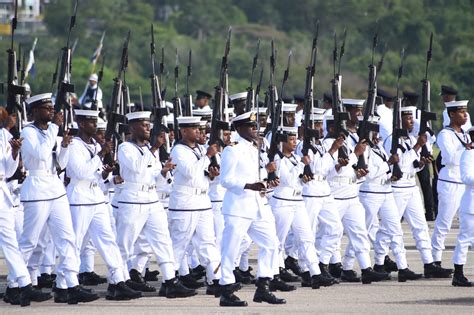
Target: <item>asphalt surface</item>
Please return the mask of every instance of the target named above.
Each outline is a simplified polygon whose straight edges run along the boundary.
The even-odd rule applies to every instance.
[[[217,314],[229,313],[244,314],[278,314],[282,313],[301,314],[331,313],[398,314],[474,314],[474,288],[466,288],[452,287],[450,279],[424,279],[402,283],[397,282],[397,273],[392,273],[392,280],[366,285],[359,283],[344,283],[317,290],[299,287],[295,292],[277,292],[276,296],[287,299],[287,305],[271,305],[264,303],[256,303],[252,301],[255,289],[253,285],[246,286],[236,294],[241,298],[248,301],[249,306],[244,308],[227,308],[219,307],[219,299],[205,295],[205,289],[200,289],[197,296],[184,299],[169,299],[158,297],[156,293],[149,294],[145,297],[131,301],[108,301],[104,299],[107,285],[92,287],[102,298],[94,302],[72,306],[61,304],[55,304],[52,300],[41,303],[32,303],[31,307],[23,308],[0,302],[0,314],[88,314]],[[404,235],[410,269],[422,274],[423,266],[407,223],[403,223]],[[456,220],[446,242],[446,251],[443,257],[443,266],[452,268],[451,261],[458,229]],[[464,274],[474,281],[474,255],[470,252]],[[106,275],[106,268],[101,258],[97,255],[96,264],[96,272],[102,275]],[[252,248],[250,264],[255,268],[257,248]],[[6,266],[3,257],[0,257],[0,275],[6,274]],[[0,291],[3,292],[6,285],[5,276],[0,278]],[[160,282],[151,282],[151,284],[159,288]],[[429,222],[431,232],[434,223]],[[156,264],[152,264],[152,269],[157,269]],[[343,244],[348,243],[345,237]]]

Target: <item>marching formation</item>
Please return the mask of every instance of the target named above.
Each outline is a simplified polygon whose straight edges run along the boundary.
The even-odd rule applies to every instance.
[[[272,41],[269,85],[263,102],[259,101],[263,70],[254,89],[254,73],[258,66],[259,43],[253,65],[248,91],[228,95],[228,63],[231,35],[229,31],[215,95],[197,90],[194,104],[187,84],[186,95],[181,99],[177,91],[179,64],[175,69],[175,96],[171,103],[165,101],[160,87],[161,78],[155,74],[155,48],[152,26],[151,65],[152,111],[131,105],[124,77],[128,62],[129,33],[123,47],[119,70],[108,108],[102,106],[102,92],[98,86],[103,74],[92,75],[79,105],[72,107],[71,60],[69,41],[63,50],[57,92],[29,96],[17,84],[15,67],[10,67],[7,107],[1,110],[0,149],[0,243],[8,268],[8,284],[4,296],[4,302],[24,306],[54,298],[54,302],[72,304],[95,301],[100,297],[86,286],[108,283],[106,300],[131,300],[158,289],[148,283],[162,277],[158,295],[169,299],[195,296],[198,288],[206,286],[206,294],[220,298],[220,306],[248,306],[235,293],[245,285],[256,285],[254,303],[285,304],[272,292],[297,290],[295,284],[314,289],[350,282],[370,283],[391,280],[391,272],[398,272],[398,282],[428,278],[452,278],[453,286],[472,286],[463,272],[468,250],[474,239],[474,154],[472,148],[474,133],[467,110],[468,101],[456,100],[457,90],[443,85],[440,92],[445,106],[443,128],[437,135],[429,128],[436,115],[430,111],[430,83],[428,78],[431,44],[428,53],[420,107],[417,93],[405,92],[401,98],[398,83],[396,96],[377,88],[377,74],[383,62],[370,65],[368,99],[343,99],[341,60],[344,54],[345,33],[340,48],[334,38],[334,76],[329,93],[325,93],[322,101],[315,99],[313,90],[317,57],[318,27],[315,32],[304,94],[287,99],[284,88],[290,73],[291,51],[281,86],[276,87],[274,46]],[[423,199],[416,181],[417,175],[424,194],[431,191],[429,166],[436,164],[438,208],[434,231],[430,234]],[[409,224],[423,265],[424,274],[417,274],[408,268],[401,219]],[[460,230],[453,259],[454,270],[441,265],[445,239],[456,213],[460,220]],[[106,279],[94,272],[94,258],[97,250],[108,269]],[[256,273],[249,264],[248,254],[253,243],[259,248]],[[433,143],[440,148],[439,162],[434,164]],[[341,240],[345,233],[349,242],[342,255]],[[402,77],[404,53],[402,49],[398,80]],[[191,56],[189,52],[188,79],[191,74]],[[52,287],[53,296],[40,290]],[[151,270],[154,259],[160,271]],[[15,55],[12,48],[10,61],[15,64]],[[357,259],[361,275],[353,267]],[[371,247],[375,258],[371,261]]]

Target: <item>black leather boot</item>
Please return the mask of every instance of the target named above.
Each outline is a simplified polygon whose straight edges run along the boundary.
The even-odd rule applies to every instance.
[[[311,287],[314,289],[319,289],[322,285],[322,287],[326,287],[334,285],[340,283],[334,277],[330,276],[329,277],[325,275],[321,274],[319,275],[313,275],[311,278]]]
[[[44,288],[52,288],[54,280],[51,276],[51,275],[46,273],[42,273],[40,277],[37,277],[37,286],[39,289]]]
[[[91,302],[96,300],[100,298],[97,294],[84,290],[79,286],[74,286],[76,287],[68,288],[67,291],[67,303],[70,304],[77,304],[80,302]]]
[[[465,287],[471,287],[472,285],[472,283],[464,276],[463,269],[463,265],[455,265],[455,269],[452,281],[452,285],[454,286]]]
[[[5,303],[9,303],[12,305],[20,305],[20,288],[17,287],[13,288],[7,287],[4,295],[3,300]]]
[[[243,270],[242,272],[238,267],[236,267],[233,272],[235,279],[235,281],[244,284],[252,284],[252,280],[250,276],[244,274]]]
[[[446,269],[441,267],[433,262],[434,263],[426,264],[424,266],[424,274],[425,278],[451,278],[451,275],[453,271],[452,269]]]
[[[383,273],[374,271],[370,266],[369,268],[363,269],[361,279],[363,284],[369,284],[373,282],[377,282],[389,279],[389,275],[387,273]]]
[[[143,294],[139,291],[134,290],[126,285],[124,281],[120,282],[115,285],[114,300],[128,300],[140,298]]]
[[[81,285],[95,286],[101,284],[103,284],[107,282],[106,278],[100,276],[94,272],[82,272],[84,273],[79,273],[78,278]]]
[[[22,307],[30,305],[31,301],[40,302],[42,302],[48,300],[52,298],[52,296],[48,293],[41,292],[41,290],[40,289],[36,289],[30,284],[26,286],[21,288],[20,289],[20,304]]]
[[[333,277],[329,271],[329,269],[328,265],[324,264],[320,262],[319,265],[320,270],[321,272],[321,276],[328,279],[331,279],[331,282],[333,282],[333,284],[338,284],[339,282],[339,280],[337,278]]]
[[[390,272],[394,272],[398,271],[397,263],[390,259],[390,258],[387,254],[384,259],[384,266],[385,272],[390,273]],[[375,268],[374,269],[375,271]]]
[[[136,282],[131,280],[127,280],[125,283],[128,287],[136,291],[145,292],[156,292],[156,288],[155,287],[150,285],[144,281],[142,282]]]
[[[298,264],[298,260],[290,256],[286,256],[288,257],[284,260],[285,269],[288,269],[292,271],[295,275],[299,276],[303,273],[299,265]]]
[[[158,275],[161,273],[157,270],[153,270],[153,271],[149,270],[149,268],[146,268],[145,273],[144,280],[147,281],[158,281]]]
[[[189,274],[187,274],[187,275],[179,277],[180,282],[186,287],[192,289],[197,289],[202,287],[206,284],[204,282],[198,281],[195,279]]]
[[[206,276],[206,270],[202,265],[198,265],[197,267],[191,269],[190,272],[191,276],[197,280],[198,281],[202,279]]]
[[[297,282],[301,280],[300,277],[293,275],[287,270],[287,269],[279,267],[279,273],[280,279],[286,282]]]
[[[332,264],[330,263],[328,267],[329,273],[335,278],[341,278],[342,272],[343,271],[342,264],[340,263],[336,263]]]
[[[275,275],[273,279],[270,281],[269,286],[270,291],[274,292],[275,291],[279,290],[280,291],[286,292],[296,290],[296,287],[292,285],[290,285],[285,282],[281,280],[279,275]]]
[[[286,300],[284,299],[277,298],[273,293],[271,293],[269,288],[270,278],[258,278],[256,282],[257,289],[254,295],[253,301],[258,303],[265,302],[269,303],[270,304],[286,304]]]
[[[248,305],[247,301],[241,300],[232,292],[234,291],[230,291],[223,289],[220,298],[220,306],[227,307],[244,307],[248,306]],[[220,287],[224,287],[226,286],[222,286]]]
[[[169,298],[181,298],[193,296],[197,294],[197,292],[193,289],[186,287],[177,277],[165,281],[166,285],[166,297]]]
[[[422,276],[422,274],[418,274],[414,272],[407,268],[406,268],[398,271],[398,282],[405,282],[408,280],[417,280],[421,278]]]
[[[348,282],[360,282],[361,280],[361,279],[357,274],[357,272],[353,270],[342,270],[341,277],[341,281]]]
[[[302,287],[312,287],[312,279],[310,274],[309,271],[307,271],[302,273],[301,278],[302,279],[301,284]]]

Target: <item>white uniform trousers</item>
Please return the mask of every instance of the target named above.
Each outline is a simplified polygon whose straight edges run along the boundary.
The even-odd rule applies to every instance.
[[[47,223],[49,229],[59,257],[59,261],[56,270],[57,275],[56,282],[56,286],[61,289],[77,286],[78,282],[77,274],[79,270],[79,253],[75,245],[76,240],[72,224],[71,214],[69,210],[69,204],[66,195],[62,197],[48,201],[24,202],[24,222],[23,233],[19,241],[19,246],[21,251],[26,262],[28,262],[39,241],[40,235]]]
[[[303,200],[297,204],[281,206],[275,206],[271,208],[275,218],[276,230],[279,243],[279,267],[284,268],[284,258],[285,250],[284,250],[286,238],[291,228],[292,229],[294,241],[298,247],[298,256],[304,271],[309,271],[311,275],[315,275],[320,274],[319,263],[314,243],[314,235],[312,232],[310,223]],[[275,270],[276,274],[278,274],[280,270]]]
[[[96,205],[70,206],[74,230],[76,234],[76,243],[77,249],[81,252],[83,248],[89,246],[90,239],[96,247],[108,268],[108,274],[107,276],[109,283],[114,284],[124,281],[123,272],[123,263],[122,263],[119,249],[115,240],[115,236],[111,228],[110,217],[109,211],[105,203]]]
[[[240,246],[239,254],[237,259],[236,266],[238,266],[240,270],[245,271],[247,271],[249,267],[249,255],[252,243],[252,240],[248,234],[247,233],[244,237]]]
[[[173,250],[167,220],[167,215],[160,202],[149,204],[136,204],[120,203],[119,207],[116,211],[117,237],[117,241],[124,265],[124,278],[129,279],[128,269],[126,265],[131,256],[134,252],[134,246],[141,232],[144,234],[156,257],[157,261],[163,276],[163,280],[169,280],[175,277]]]
[[[222,202],[216,201],[217,202],[212,202],[212,207],[214,222],[214,229],[216,237],[216,246],[219,253],[221,252],[222,232],[223,234],[224,226],[224,218],[221,211],[222,207]]]
[[[324,264],[329,264],[331,257],[335,255],[339,248],[339,243],[343,234],[343,226],[337,210],[336,209],[336,204],[332,196],[325,196],[321,197],[304,197],[304,200],[309,221],[315,241],[316,250],[319,258],[319,261]]]
[[[208,283],[212,283],[212,280],[220,278],[220,273],[214,273],[218,266],[220,257],[216,247],[216,240],[214,231],[213,214],[213,210],[205,210],[203,211],[169,211],[168,217],[169,219],[169,226],[175,258],[175,270],[181,270],[180,267],[184,264],[183,260],[189,245],[191,242],[198,255],[200,263],[206,268],[206,274]]]
[[[375,254],[375,264],[383,266],[386,253],[384,248],[380,244],[380,239],[390,239],[390,247],[396,259],[397,266],[399,270],[407,268],[406,252],[403,240],[403,232],[400,221],[398,210],[392,193],[374,193],[360,192],[359,198],[365,209],[366,223],[369,238],[373,245]],[[380,219],[380,227],[379,224],[379,217]]]
[[[84,238],[83,243],[80,254],[80,264],[79,273],[89,272],[93,272],[94,271],[95,261],[95,255],[96,249],[88,233],[87,233],[85,237]]]
[[[23,222],[24,214],[23,205],[21,204],[17,206],[16,206],[13,208],[15,212],[15,229],[17,241],[21,236],[21,235],[23,232]]]
[[[37,285],[37,277],[39,277],[41,273],[40,269],[46,269],[44,264],[51,264],[50,272],[45,272],[50,274],[55,263],[55,247],[51,234],[47,225],[46,224],[40,234],[37,245],[27,263],[28,271],[29,271],[31,280],[33,285]]]
[[[23,287],[31,283],[28,271],[26,265],[19,248],[16,236],[16,232],[14,228],[15,224],[15,212],[14,208],[7,208],[6,205],[0,205],[0,248],[2,249],[8,269],[8,287]]]
[[[450,230],[454,217],[458,211],[466,186],[463,184],[452,183],[438,180],[437,184],[438,196],[438,212],[436,219],[431,241],[432,249],[432,254],[434,261],[442,261],[442,252],[445,248],[444,244],[446,236]]]
[[[56,250],[52,237],[50,236],[49,242],[48,242],[43,255],[42,260],[40,264],[39,269],[40,274],[43,273],[51,274],[56,264]],[[49,234],[51,234],[50,231]]]
[[[416,185],[415,187],[401,188],[393,188],[393,193],[400,220],[403,217],[410,226],[413,237],[416,242],[416,247],[420,253],[423,264],[428,264],[433,262],[431,250],[431,244],[429,234],[429,230],[424,213],[424,209],[419,189]],[[388,254],[388,249],[390,242],[390,238],[387,236],[381,238],[380,243],[385,249],[385,253]]]
[[[334,199],[337,206],[344,230],[349,239],[348,248],[354,251],[355,257],[358,259],[360,268],[365,269],[371,266],[369,251],[370,251],[370,245],[366,227],[365,224],[365,211],[357,196],[356,198],[344,199]],[[354,261],[349,255],[346,261],[345,257],[342,262],[344,270],[352,270]]]
[[[474,213],[459,212],[460,222],[460,226],[455,249],[453,255],[453,263],[460,265],[465,265],[467,261],[467,255],[470,247],[474,247]]]
[[[129,270],[134,269],[138,271],[144,275],[149,262],[153,255],[153,251],[143,232],[142,232],[135,243],[134,248],[134,253],[128,265],[129,266]]]
[[[235,283],[235,277],[233,273],[235,267],[235,263],[240,253],[240,248],[244,237],[248,234],[252,240],[259,247],[258,260],[257,277],[262,278],[273,278],[274,274],[274,264],[278,259],[278,240],[276,234],[275,224],[274,220],[265,220],[251,219],[227,215],[224,215],[225,224],[222,241],[226,246],[222,246],[221,259],[221,277],[218,284],[225,285]]]
[[[104,202],[97,205],[71,206],[72,225],[76,234],[76,246],[80,253],[85,247],[90,246],[90,240],[96,247],[106,264],[108,269],[107,277],[110,284],[116,284],[124,280],[120,252],[115,241],[115,236],[110,225],[110,216],[109,211]]]

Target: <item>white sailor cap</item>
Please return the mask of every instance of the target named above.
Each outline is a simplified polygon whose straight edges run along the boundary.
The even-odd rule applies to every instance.
[[[195,109],[192,111],[192,115],[194,116],[198,116],[204,118],[211,118],[212,116],[212,110],[210,109]]]
[[[31,97],[27,99],[26,100],[27,105],[31,108],[33,107],[40,106],[43,104],[50,103],[52,103],[52,93],[44,93],[42,94],[38,94]]]
[[[467,109],[469,100],[461,100],[463,101],[458,101],[446,102],[444,103],[446,107],[448,110],[452,110]]]
[[[89,80],[89,81],[93,81],[97,82],[98,80],[98,75],[94,73],[90,75]]]
[[[235,116],[235,112],[234,112],[233,108],[228,107],[228,108],[225,109],[224,112],[225,115],[228,115],[229,118],[231,118]]]
[[[342,102],[344,106],[353,107],[358,108],[358,107],[362,108],[364,104],[365,100],[363,99],[342,99]]]
[[[296,104],[287,103],[283,103],[282,106],[282,112],[290,112],[288,113],[296,112],[296,109],[298,105]]]
[[[178,125],[178,126],[182,128],[193,127],[199,127],[200,125],[201,117],[195,116],[197,117],[191,116],[179,116],[181,117],[177,117]]]
[[[267,113],[267,108],[265,107],[259,107],[258,110],[259,115],[261,116],[265,116],[269,115]]]
[[[244,99],[248,98],[247,97],[247,92],[239,92],[241,93],[237,93],[229,96],[229,97],[232,102]]]
[[[325,115],[323,114],[327,111],[323,108],[315,107],[313,107],[312,112],[312,114],[323,115]]]
[[[150,120],[151,112],[149,111],[137,111],[135,112],[134,112],[126,114],[126,117],[129,123],[132,122],[148,120],[148,121]]]
[[[92,119],[97,120],[99,112],[99,111],[94,110],[90,110],[76,109],[75,111],[74,109],[75,118],[78,119]]]
[[[201,120],[199,123],[199,128],[201,129],[205,129],[207,126],[208,122],[204,120]]]
[[[250,111],[236,117],[232,120],[232,124],[236,127],[246,125],[256,125],[256,114],[254,111]]]
[[[417,107],[415,106],[407,106],[405,107],[401,107],[400,110],[401,115],[412,115],[417,112]]]
[[[78,130],[79,128],[78,127],[78,123],[74,121],[73,121],[71,125],[71,129]]]
[[[298,132],[298,128],[296,127],[282,126],[284,127],[280,127],[280,130],[284,133],[291,136],[297,135]]]
[[[98,122],[97,125],[97,130],[106,130],[107,126],[107,123],[103,121],[104,122]]]
[[[327,121],[334,121],[334,115],[324,115],[324,120]]]

